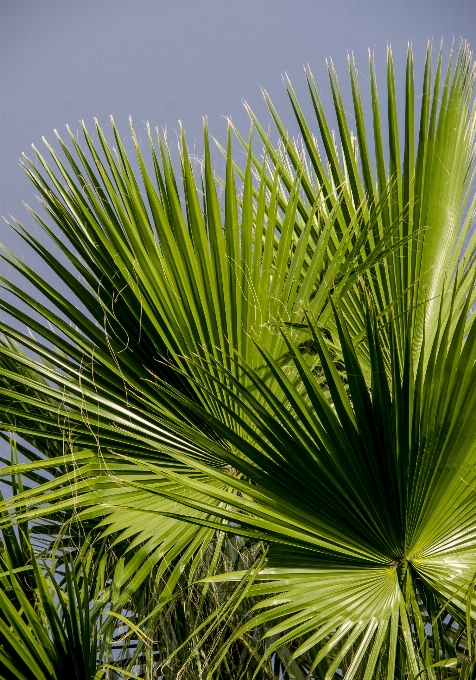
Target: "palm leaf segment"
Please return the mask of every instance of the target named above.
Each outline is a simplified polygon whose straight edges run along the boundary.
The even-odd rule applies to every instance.
[[[474,74],[470,52],[464,45],[441,85],[441,53],[434,80],[427,54],[417,153],[414,149],[413,67],[411,50],[408,57],[404,163],[401,168],[392,59],[388,60],[390,167],[386,172],[373,62],[371,78],[377,180],[373,178],[355,66],[350,67],[358,139],[350,134],[333,68],[330,73],[342,146],[342,161],[324,115],[311,73],[308,82],[325,150],[325,167],[289,82],[288,91],[303,137],[303,154],[288,138],[273,105],[267,100],[282,141],[274,150],[253,113],[249,113],[266,149],[264,161],[253,155],[251,143],[239,138],[249,153],[245,174],[234,166],[228,146],[223,220],[211,169],[206,136],[201,207],[184,141],[182,159],[185,218],[167,147],[159,143],[160,162],[152,149],[156,188],[152,187],[140,150],[136,144],[148,205],[144,201],[119,137],[117,161],[113,160],[99,128],[103,160],[85,131],[91,162],[72,138],[82,168],[62,143],[70,170],[54,155],[61,181],[39,154],[47,179],[30,164],[29,171],[48,212],[71,245],[71,249],[35,216],[87,283],[81,286],[51,253],[19,226],[24,237],[74,292],[87,313],[83,313],[11,255],[9,260],[57,307],[59,315],[9,284],[9,289],[61,332],[54,334],[6,301],[3,308],[59,349],[58,353],[5,325],[6,336],[41,354],[43,363],[33,361],[9,341],[3,347],[3,377],[16,388],[3,387],[5,427],[16,429],[32,442],[45,441],[61,441],[67,429],[76,450],[101,448],[103,459],[84,451],[84,469],[89,492],[82,497],[85,505],[101,498],[104,463],[115,465],[121,478],[122,510],[88,510],[97,517],[105,511],[115,529],[141,538],[140,515],[151,508],[170,517],[164,535],[151,523],[148,538],[157,547],[174,526],[182,539],[183,519],[212,530],[230,521],[242,532],[271,541],[271,565],[253,594],[274,593],[259,621],[285,617],[275,633],[308,638],[297,654],[318,645],[313,664],[338,647],[330,677],[352,646],[360,645],[346,673],[352,678],[365,656],[369,678],[377,664],[394,671],[398,651],[401,672],[417,673],[418,663],[408,612],[416,616],[424,592],[459,609],[464,585],[475,567],[468,551],[473,539],[471,474],[472,454],[471,407],[472,337],[471,322],[473,241],[468,241],[466,262],[455,279],[462,246],[467,243],[473,206],[467,207],[473,176],[475,118],[472,97]],[[294,326],[292,336],[261,325],[279,315]],[[36,505],[42,491],[30,491],[16,498],[16,504]],[[173,536],[168,549],[181,548],[205,538],[193,532],[184,543]],[[52,501],[65,497],[61,476],[50,484]],[[300,348],[308,336],[319,360],[309,361]],[[189,512],[171,512],[166,504],[182,502],[186,493]],[[128,477],[115,453],[127,453],[133,469]],[[429,653],[421,627],[417,629],[423,663]],[[444,272],[455,281],[451,294],[444,295]],[[236,192],[234,171],[244,180],[242,198]],[[50,459],[57,475],[69,459]],[[153,361],[170,357],[179,371]],[[261,332],[257,343],[247,337],[253,325]],[[355,282],[363,278],[371,303]],[[283,353],[294,375],[281,369]],[[362,174],[357,170],[356,145],[361,153]],[[135,474],[149,477],[128,486]],[[337,312],[327,302],[331,288]],[[139,484],[143,496],[132,508]],[[76,329],[63,322],[63,315],[74,321]],[[229,465],[244,476],[229,475]],[[309,301],[306,318],[300,304]]]
[[[377,226],[369,231],[366,249],[370,252],[382,236],[398,222],[398,229],[393,235],[393,252],[379,268],[373,270],[367,281],[380,313],[392,303],[396,317],[407,308],[410,298],[416,309],[427,299],[426,316],[427,331],[436,332],[439,305],[436,301],[446,278],[452,280],[464,246],[468,262],[473,257],[475,238],[470,238],[475,199],[469,204],[474,177],[474,132],[475,120],[473,99],[474,69],[468,46],[463,44],[453,64],[452,54],[444,75],[440,49],[434,77],[432,71],[431,44],[427,51],[418,130],[415,126],[415,92],[412,48],[408,50],[404,122],[404,148],[400,150],[398,121],[392,51],[388,52],[387,66],[388,152],[389,164],[385,163],[385,146],[373,56],[370,60],[372,119],[370,131],[365,123],[357,70],[354,60],[348,59],[356,130],[351,130],[333,64],[328,69],[340,139],[340,149],[327,121],[312,72],[308,69],[306,78],[325,154],[321,156],[316,138],[309,128],[289,79],[284,80],[302,136],[300,145],[291,140],[268,95],[264,95],[281,140],[279,150],[275,151],[254,113],[249,112],[267,152],[281,172],[284,185],[290,186],[296,173],[302,175],[302,189],[311,202],[317,186],[327,196],[334,187],[342,187],[342,213],[339,217],[345,221],[366,198],[366,205],[380,204]],[[347,317],[355,335],[364,328],[360,298],[349,295],[344,302]],[[369,136],[373,137],[375,156],[372,163]],[[414,339],[417,344],[422,335],[417,334]],[[261,167],[258,159],[254,158],[257,168]]]

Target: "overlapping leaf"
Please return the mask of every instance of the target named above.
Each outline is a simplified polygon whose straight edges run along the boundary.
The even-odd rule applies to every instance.
[[[70,134],[70,147],[58,137],[62,153],[24,163],[48,216],[32,213],[60,255],[17,223],[18,232],[59,278],[61,289],[7,252],[7,258],[36,292],[31,295],[3,279],[10,296],[0,304],[15,323],[2,325],[0,405],[2,428],[19,433],[28,443],[19,447],[31,463],[4,469],[3,475],[23,474],[36,485],[6,503],[22,521],[51,517],[51,532],[67,533],[78,519],[90,535],[108,540],[122,555],[115,572],[116,604],[125,604],[151,573],[167,576],[160,601],[166,602],[186,567],[193,581],[195,565],[217,529],[270,542],[269,563],[247,594],[260,600],[256,616],[235,634],[243,642],[252,625],[267,631],[267,658],[276,653],[295,665],[287,645],[321,678],[345,667],[348,679],[413,675],[447,651],[436,622],[441,615],[460,616],[468,583],[474,571],[473,389],[474,377],[473,287],[475,238],[472,233],[476,117],[473,99],[474,68],[468,46],[463,45],[443,76],[441,51],[433,78],[430,47],[427,54],[417,142],[415,138],[413,55],[408,50],[403,156],[401,160],[392,54],[387,61],[388,168],[373,61],[369,62],[375,163],[371,154],[355,64],[349,66],[357,135],[351,133],[333,66],[329,70],[341,150],[325,116],[311,72],[307,79],[320,137],[318,143],[288,80],[286,86],[302,136],[301,146],[290,140],[276,109],[264,94],[282,142],[275,149],[251,110],[250,115],[265,153],[256,155],[256,142],[237,137],[248,153],[244,172],[233,162],[230,127],[222,195],[217,191],[206,129],[200,191],[182,133],[180,151],[181,180],[175,173],[166,137],[149,134],[150,156],[146,157],[131,130],[136,154],[135,171],[113,123],[115,157],[98,125],[96,145],[83,126],[86,150]],[[429,647],[426,619],[433,629]],[[27,324],[32,335],[17,329]]]

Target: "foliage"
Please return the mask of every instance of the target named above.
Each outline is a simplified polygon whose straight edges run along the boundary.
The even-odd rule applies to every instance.
[[[196,172],[181,131],[179,172],[175,171],[166,136],[148,132],[150,155],[146,157],[131,126],[136,161],[130,160],[113,121],[114,156],[98,123],[96,143],[83,125],[85,150],[71,133],[49,162],[39,153],[23,165],[39,194],[47,218],[30,210],[50,244],[16,222],[13,227],[56,276],[57,286],[6,250],[5,258],[26,280],[22,289],[5,279],[3,341],[0,347],[0,407],[2,428],[21,437],[17,449],[27,462],[7,461],[0,474],[26,485],[2,503],[4,543],[18,546],[33,574],[16,578],[16,563],[6,558],[1,597],[13,605],[2,626],[28,645],[53,663],[79,638],[77,677],[114,677],[253,678],[369,678],[445,677],[458,667],[461,679],[472,672],[476,517],[474,428],[476,336],[474,321],[476,235],[472,232],[476,115],[473,92],[475,70],[468,46],[463,44],[444,72],[440,50],[434,75],[429,45],[416,133],[413,55],[408,51],[402,161],[392,53],[387,60],[388,167],[373,59],[369,61],[372,116],[367,129],[355,63],[348,62],[356,131],[351,133],[333,65],[329,70],[339,142],[325,115],[311,71],[305,73],[320,139],[311,130],[289,80],[285,84],[302,138],[291,141],[267,93],[263,93],[280,140],[275,146],[252,111],[248,113],[264,154],[229,124],[224,180],[214,177],[207,128],[204,132],[204,159]],[[233,134],[246,152],[245,170],[233,159]],[[42,540],[41,549],[29,550],[30,535]],[[46,621],[47,638],[38,639],[39,621]],[[57,620],[68,630],[56,644]],[[24,531],[13,542],[12,520]],[[41,671],[55,678],[59,665]],[[374,138],[375,156],[370,155],[369,131]]]

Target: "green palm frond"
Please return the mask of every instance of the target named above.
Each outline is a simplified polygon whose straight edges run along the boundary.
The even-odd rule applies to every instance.
[[[78,680],[101,680],[106,672],[104,662],[110,661],[115,626],[106,624],[114,610],[105,607],[110,601],[102,583],[91,577],[92,551],[77,555],[73,564],[70,552],[63,549],[59,555],[40,556],[38,536],[35,541],[27,523],[19,522],[14,513],[2,516],[2,540],[0,546],[0,677],[10,680],[58,680],[67,674]],[[15,495],[22,492],[22,477],[14,476]]]
[[[396,324],[391,320],[388,329],[378,330],[374,305],[369,302],[366,314],[366,339],[370,348],[372,383],[369,392],[344,319],[336,309],[335,318],[343,351],[349,393],[342,389],[341,379],[328,357],[318,329],[314,328],[332,399],[332,404],[287,334],[283,334],[306,389],[312,409],[266,350],[258,346],[287,398],[284,405],[262,383],[259,403],[245,389],[240,392],[241,408],[255,412],[254,433],[242,439],[229,428],[216,425],[233,446],[222,450],[222,460],[241,474],[230,475],[180,454],[173,454],[209,480],[143,463],[145,469],[179,486],[157,492],[177,504],[177,510],[166,515],[269,542],[268,565],[255,578],[263,583],[252,587],[249,595],[266,598],[254,608],[259,613],[235,634],[239,636],[256,626],[271,625],[266,636],[281,636],[266,652],[271,655],[278,647],[304,637],[294,656],[319,646],[312,664],[316,665],[333,650],[336,662],[326,671],[331,678],[352,645],[360,645],[347,670],[347,677],[354,677],[363,663],[368,678],[384,658],[385,674],[394,677],[397,645],[406,660],[403,665],[414,675],[431,658],[419,604],[433,598],[438,613],[445,611],[464,621],[466,590],[476,571],[474,551],[476,504],[473,418],[475,399],[476,326],[464,337],[472,289],[470,285],[463,310],[442,324],[433,341],[423,340],[416,366],[413,361],[411,333],[407,334],[405,360],[401,365],[395,343]],[[243,574],[224,574],[214,580],[242,578]],[[420,625],[421,638],[416,646],[412,631]],[[189,510],[206,513],[207,519],[190,516]],[[243,369],[259,384],[259,378],[248,366]],[[223,384],[235,380],[230,372],[223,376]],[[217,481],[228,485],[228,490],[216,485]],[[389,362],[391,380],[384,367]],[[388,343],[380,341],[385,332]]]
[[[181,162],[183,183],[180,194],[165,140],[159,138],[158,156],[150,138],[155,187],[133,133],[147,205],[144,201],[116,129],[113,125],[118,151],[114,159],[99,128],[102,157],[84,128],[90,159],[84,155],[74,137],[70,137],[77,159],[59,139],[69,170],[50,147],[59,177],[38,153],[42,175],[31,161],[25,166],[57,231],[53,232],[37,213],[32,214],[70,263],[66,267],[50,250],[18,224],[19,233],[76,297],[76,305],[10,253],[6,258],[38,292],[36,297],[3,280],[16,302],[2,301],[2,308],[18,322],[28,325],[34,336],[3,324],[6,340],[1,346],[3,386],[1,390],[3,426],[18,433],[49,458],[47,466],[54,478],[43,490],[54,487],[70,498],[56,512],[75,507],[69,496],[75,466],[91,450],[144,457],[155,461],[168,459],[167,448],[175,446],[165,424],[171,418],[212,434],[207,423],[209,410],[236,428],[243,418],[235,418],[236,403],[222,389],[216,373],[208,376],[208,352],[234,372],[236,365],[227,359],[230,346],[244,353],[254,365],[263,361],[247,334],[255,327],[271,352],[284,353],[285,344],[269,322],[277,316],[302,319],[302,298],[311,297],[325,308],[328,288],[335,284],[342,295],[354,287],[360,275],[385,257],[398,220],[371,253],[364,257],[364,243],[379,218],[380,203],[364,213],[363,205],[337,236],[335,225],[342,207],[338,192],[333,192],[333,210],[322,209],[323,197],[318,194],[304,233],[295,220],[301,180],[296,178],[284,210],[278,209],[278,177],[269,190],[264,174],[258,185],[258,201],[254,201],[250,158],[244,180],[240,215],[229,145],[224,208],[220,205],[211,168],[206,131],[202,206],[183,137]],[[135,534],[132,521],[120,536],[134,537],[149,546],[136,554],[147,561],[151,550],[157,559],[170,551],[162,543],[162,534],[143,528],[139,517]],[[163,526],[171,551],[177,554],[187,545],[186,536],[195,548],[206,535],[176,523],[174,532]],[[192,408],[185,415],[182,401],[163,393],[155,384],[157,376],[207,409],[202,420]],[[22,470],[26,476],[42,471],[41,456],[31,468]],[[112,514],[99,502],[97,518]],[[185,358],[190,355],[201,357],[193,365]],[[297,232],[301,235],[289,254],[290,245]],[[116,516],[124,519],[129,513],[117,509]],[[79,503],[88,503],[92,497],[88,492]],[[181,213],[181,198],[186,200],[186,212]],[[165,508],[156,500],[154,512]],[[79,488],[90,490],[89,480]],[[171,535],[183,538],[175,545]],[[44,322],[31,317],[33,310]],[[72,266],[81,278],[72,275]]]
[[[420,329],[414,340],[416,348],[421,340],[421,305],[426,299],[426,333],[435,333],[438,315],[438,300],[445,280],[452,280],[464,249],[467,263],[473,262],[475,242],[472,226],[476,201],[472,193],[474,175],[476,111],[473,96],[475,72],[472,55],[467,44],[462,43],[455,59],[452,52],[444,75],[441,47],[433,75],[432,44],[428,45],[421,96],[416,98],[414,78],[413,51],[409,46],[407,58],[405,104],[397,107],[392,50],[387,55],[387,112],[388,144],[383,137],[383,113],[380,106],[373,55],[369,60],[372,112],[371,120],[365,120],[356,64],[353,58],[348,58],[355,130],[351,130],[333,64],[329,64],[328,71],[338,126],[338,141],[328,122],[312,72],[306,69],[307,83],[317,123],[316,131],[305,117],[289,78],[285,77],[285,85],[302,137],[301,142],[291,139],[268,94],[264,91],[264,97],[280,138],[280,148],[274,149],[267,133],[249,107],[248,111],[266,150],[266,163],[273,167],[288,190],[299,175],[306,198],[299,205],[297,218],[304,224],[316,195],[322,190],[324,196],[331,196],[334,187],[339,187],[344,201],[337,221],[341,228],[353,218],[365,198],[366,205],[382,204],[377,226],[370,231],[366,249],[372,250],[393,223],[402,217],[392,239],[403,241],[380,266],[371,272],[367,282],[381,314],[391,305],[397,317],[407,309],[409,301],[414,305]],[[362,330],[364,322],[358,296],[349,295],[341,302],[356,334]],[[261,172],[265,163],[253,155],[256,171]],[[418,130],[415,126],[416,101],[420,101]],[[239,140],[249,153],[250,145],[236,132]],[[402,125],[398,119],[397,108],[404,112]],[[403,131],[403,144],[400,144],[400,124]],[[370,150],[373,137],[374,155]]]
[[[75,539],[108,546],[109,598],[118,613],[143,600],[151,578],[160,583],[148,625],[157,627],[167,613],[180,625],[174,601],[184,586],[210,592],[210,585],[194,586],[196,578],[223,590],[196,618],[186,614],[188,631],[164,646],[170,656],[192,644],[194,661],[190,671],[216,677],[232,665],[247,677],[271,677],[278,663],[291,675],[329,678],[344,670],[347,678],[415,677],[422,669],[436,679],[431,665],[461,652],[456,626],[464,626],[468,586],[476,571],[473,472],[475,237],[473,233],[476,114],[473,92],[475,70],[468,46],[464,43],[444,73],[441,50],[433,76],[430,47],[427,54],[418,132],[415,127],[415,93],[412,50],[408,50],[403,146],[400,142],[392,53],[387,60],[388,146],[384,144],[373,58],[369,61],[372,116],[367,130],[355,63],[349,63],[356,132],[351,132],[333,65],[328,68],[339,133],[331,131],[310,70],[306,77],[317,124],[314,134],[288,79],[285,83],[302,138],[292,141],[266,92],[264,96],[281,141],[276,148],[249,108],[256,139],[245,139],[229,124],[224,179],[214,177],[206,127],[200,175],[193,166],[182,130],[179,149],[180,173],[175,171],[166,137],[147,130],[150,149],[146,156],[131,126],[136,159],[129,159],[113,121],[114,152],[96,123],[96,143],[83,124],[84,149],[70,132],[68,144],[57,135],[60,150],[24,163],[47,216],[30,211],[56,252],[16,221],[14,228],[63,285],[55,287],[7,250],[4,258],[23,276],[32,294],[2,278],[8,294],[0,306],[13,321],[0,325],[0,424],[24,438],[18,449],[30,462],[14,462],[1,470],[1,476],[22,475],[29,485],[1,504],[21,523],[37,523],[36,533],[74,546]],[[248,562],[226,574],[204,573],[197,567],[225,533],[230,544],[242,535],[252,550],[264,540],[269,547],[266,566],[255,573]],[[247,153],[243,171],[232,156],[232,131]],[[234,616],[234,630],[226,632],[226,617]],[[208,641],[217,632],[222,652]],[[256,135],[264,151],[257,156]]]

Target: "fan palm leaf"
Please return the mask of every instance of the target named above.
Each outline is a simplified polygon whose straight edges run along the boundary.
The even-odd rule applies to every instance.
[[[113,122],[115,158],[98,124],[96,144],[83,125],[85,151],[70,132],[70,147],[58,136],[61,154],[48,145],[52,163],[36,151],[37,164],[25,158],[25,166],[48,218],[30,212],[61,254],[57,255],[17,222],[15,229],[58,278],[65,293],[7,251],[6,258],[35,292],[31,294],[2,278],[9,295],[0,305],[13,321],[2,324],[0,405],[2,428],[19,433],[30,446],[22,448],[31,462],[3,469],[2,475],[21,474],[36,484],[3,503],[18,510],[18,522],[52,516],[64,523],[63,532],[80,519],[96,536],[109,536],[125,558],[115,576],[123,607],[155,568],[168,577],[160,601],[164,607],[185,568],[194,579],[194,563],[219,530],[269,542],[268,565],[243,592],[263,600],[255,608],[264,609],[235,633],[238,641],[254,626],[264,626],[271,641],[263,660],[290,643],[297,659],[312,650],[307,669],[325,664],[328,678],[345,666],[348,678],[414,674],[447,650],[435,631],[429,643],[425,617],[459,616],[473,571],[472,407],[474,238],[471,234],[476,116],[473,99],[474,69],[470,50],[464,43],[443,77],[441,51],[433,78],[430,48],[427,55],[417,144],[415,140],[413,55],[408,50],[403,164],[400,157],[392,52],[387,61],[389,164],[386,168],[373,58],[370,63],[375,168],[371,160],[355,63],[349,63],[357,136],[350,132],[334,68],[329,69],[341,147],[331,132],[311,73],[306,74],[323,150],[322,156],[289,80],[285,82],[302,137],[301,146],[290,139],[268,95],[264,95],[281,140],[275,149],[253,112],[248,112],[265,152],[258,158],[254,144],[229,126],[222,197],[213,170],[206,128],[200,190],[182,132],[179,182],[165,136],[148,134],[151,156],[146,160],[133,129],[135,171]],[[232,129],[247,152],[244,172],[232,159]],[[281,651],[291,669],[293,656]],[[17,330],[25,323],[34,335]]]
[[[1,327],[8,339],[1,347],[5,428],[15,430],[49,457],[48,467],[55,479],[43,491],[58,483],[68,494],[72,471],[61,477],[67,463],[76,464],[92,448],[149,457],[152,446],[154,461],[165,449],[156,446],[162,412],[184,421],[182,404],[174,411],[172,400],[155,387],[153,375],[158,369],[161,377],[236,426],[238,421],[225,405],[228,398],[217,381],[199,366],[183,360],[187,355],[213,353],[219,362],[226,358],[229,345],[245,353],[251,362],[262,361],[246,333],[256,325],[270,350],[281,352],[285,344],[266,322],[278,313],[292,320],[304,296],[324,300],[326,291],[337,277],[342,294],[354,286],[358,276],[385,256],[399,220],[368,256],[362,248],[379,215],[380,204],[368,211],[367,219],[359,209],[337,238],[334,228],[342,203],[334,191],[332,211],[321,210],[323,199],[318,193],[306,227],[292,255],[288,253],[293,233],[300,229],[295,219],[301,181],[297,176],[285,207],[278,215],[278,176],[270,192],[263,176],[256,205],[253,201],[250,158],[244,180],[242,208],[238,224],[238,201],[232,168],[230,136],[224,211],[219,205],[205,132],[204,203],[201,207],[183,136],[182,145],[183,196],[188,207],[184,216],[180,208],[181,198],[165,140],[159,138],[160,164],[149,134],[156,185],[155,189],[133,131],[133,138],[148,203],[146,207],[114,124],[118,155],[113,159],[99,125],[97,131],[104,158],[100,157],[84,127],[85,138],[91,158],[87,158],[72,135],[71,140],[78,158],[74,158],[63,141],[59,139],[69,170],[49,146],[65,188],[42,156],[37,154],[44,176],[31,161],[24,166],[41,195],[43,206],[57,227],[56,234],[37,213],[32,214],[69,262],[68,266],[18,223],[18,232],[76,297],[76,305],[9,252],[7,259],[37,291],[34,296],[2,279],[15,301],[2,301],[3,309],[17,321],[28,325],[36,338],[5,324]],[[137,519],[138,537],[160,557],[168,552],[157,532],[153,538]],[[203,429],[207,426],[190,411],[185,420]],[[174,533],[189,537],[195,547],[195,530],[182,528]],[[261,260],[268,271],[284,272],[267,280],[261,274]],[[325,255],[331,237],[334,244],[334,256]],[[42,469],[41,459],[24,475]],[[307,259],[311,269],[302,277],[303,262]],[[72,276],[70,265],[78,271],[83,282]],[[127,537],[132,535],[134,523],[128,521]],[[249,251],[257,261],[250,267]],[[180,552],[171,537],[168,544]],[[251,284],[251,270],[258,288]],[[171,535],[166,523],[163,535]],[[65,456],[64,445],[73,451]],[[221,395],[218,402],[209,393]],[[241,317],[231,310],[242,309]],[[42,360],[31,359],[33,352]],[[16,398],[21,393],[21,406]]]
[[[274,149],[267,133],[249,107],[249,114],[267,151],[267,162],[273,164],[288,189],[297,175],[302,176],[302,186],[309,206],[319,189],[327,196],[335,186],[340,187],[343,195],[343,208],[339,215],[339,226],[352,218],[365,197],[368,205],[379,201],[384,204],[379,214],[378,227],[370,232],[367,248],[371,250],[391,223],[406,211],[393,238],[403,240],[381,267],[372,271],[369,283],[380,312],[391,306],[400,312],[406,309],[409,298],[414,302],[416,315],[421,315],[420,306],[426,299],[426,333],[436,332],[439,305],[435,301],[440,295],[445,277],[449,280],[453,278],[464,247],[467,260],[473,259],[475,242],[472,227],[475,199],[471,191],[474,179],[474,157],[475,113],[473,96],[474,67],[469,46],[463,42],[454,61],[452,52],[443,78],[442,48],[438,54],[435,76],[432,67],[432,44],[428,45],[422,89],[419,128],[415,129],[415,93],[413,53],[410,45],[407,57],[405,102],[403,123],[399,122],[392,50],[387,53],[387,112],[388,144],[386,150],[373,55],[370,56],[371,120],[366,122],[354,57],[348,59],[355,131],[351,130],[334,68],[331,62],[328,70],[339,134],[340,148],[326,116],[312,72],[307,68],[306,77],[319,132],[313,133],[288,77],[284,81],[302,137],[299,144],[290,137],[267,92],[262,91],[280,139],[279,150]],[[364,325],[358,297],[350,297],[344,301],[346,313],[357,333]],[[306,220],[308,208],[303,200],[297,214]],[[263,162],[253,155],[253,161],[258,172],[263,168]],[[403,163],[400,156],[400,125],[403,130]],[[236,132],[244,148],[249,151],[249,143]],[[375,155],[372,159],[369,136],[373,136]],[[415,335],[416,346],[421,340],[421,333]],[[316,304],[314,312],[320,311]]]
[[[172,454],[209,480],[143,463],[145,469],[178,485],[177,489],[156,491],[177,504],[170,516],[269,542],[268,565],[254,577],[263,583],[251,586],[248,595],[263,598],[254,608],[257,615],[236,631],[236,637],[257,626],[269,625],[267,636],[280,635],[263,659],[284,644],[300,640],[295,657],[317,646],[311,669],[332,652],[336,655],[325,676],[331,678],[352,646],[355,654],[346,666],[346,677],[372,677],[376,666],[383,667],[385,678],[404,673],[415,675],[432,660],[421,612],[432,598],[438,615],[449,612],[464,622],[468,586],[476,572],[474,544],[476,534],[475,513],[473,415],[476,326],[464,337],[472,283],[463,309],[454,320],[450,316],[431,342],[422,341],[417,367],[413,367],[412,338],[407,336],[405,361],[401,366],[395,342],[396,324],[391,322],[388,331],[390,349],[380,338],[374,306],[369,302],[367,313],[367,340],[371,349],[372,386],[369,394],[344,318],[335,311],[350,392],[341,389],[340,377],[322,350],[321,359],[327,371],[334,409],[290,338],[282,331],[313,406],[312,410],[270,355],[262,348],[263,357],[288,397],[284,407],[263,384],[259,405],[245,389],[238,398],[256,413],[252,443],[217,422],[216,426],[233,447],[213,451],[240,474],[234,476],[178,453]],[[215,576],[214,581],[242,579],[244,572]],[[204,512],[206,519],[190,517],[189,510]],[[384,367],[385,357],[390,364],[391,380]],[[228,484],[227,490],[212,483],[217,481]],[[222,382],[235,380],[228,372]],[[437,660],[441,649],[432,648]],[[141,482],[133,487],[147,491]],[[319,342],[319,329],[312,329]],[[468,616],[475,617],[472,604]]]

